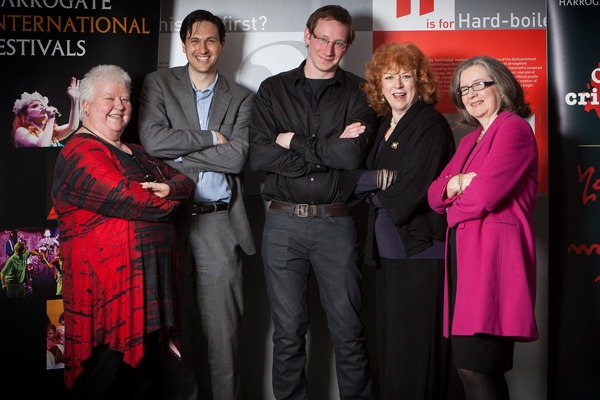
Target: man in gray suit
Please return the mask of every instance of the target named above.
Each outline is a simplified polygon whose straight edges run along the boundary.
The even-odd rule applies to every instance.
[[[176,221],[180,238],[180,291],[182,314],[182,368],[177,398],[196,399],[198,395],[198,373],[192,371],[201,369],[197,343],[200,332],[194,332],[194,300],[189,296],[195,296],[207,348],[213,399],[239,399],[241,395],[238,332],[243,310],[241,250],[251,255],[255,253],[255,246],[246,212],[241,175],[246,162],[249,144],[249,124],[254,98],[253,92],[219,74],[217,64],[224,50],[226,29],[220,18],[205,10],[196,10],[187,15],[182,22],[180,34],[183,49],[188,61],[187,65],[156,71],[145,76],[140,100],[139,133],[141,143],[150,154],[162,158],[170,165],[185,173],[197,182],[195,194],[187,209],[181,211]],[[187,285],[191,282],[195,283],[193,288]]]

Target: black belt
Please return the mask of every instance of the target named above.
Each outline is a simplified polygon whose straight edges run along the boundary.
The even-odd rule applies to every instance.
[[[303,204],[289,203],[276,200],[271,200],[270,208],[288,212],[292,212],[299,217],[336,217],[352,215],[353,209],[341,203],[333,204],[319,204],[315,205],[309,204]]]
[[[216,201],[218,202],[211,202],[205,203],[197,202],[193,202],[192,207],[192,215],[212,213],[214,212],[228,210],[228,202]]]

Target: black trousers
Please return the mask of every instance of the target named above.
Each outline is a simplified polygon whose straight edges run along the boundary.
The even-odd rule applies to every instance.
[[[95,347],[91,356],[83,362],[84,371],[75,381],[72,387],[66,391],[66,399],[71,400],[159,400],[163,398],[161,363],[162,354],[161,347],[166,341],[160,341],[158,333],[153,333],[145,336],[145,353],[139,364],[135,369],[123,361],[123,353],[111,350],[105,345],[99,345]]]

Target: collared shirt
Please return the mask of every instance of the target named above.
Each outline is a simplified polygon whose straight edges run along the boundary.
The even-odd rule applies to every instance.
[[[30,251],[26,251],[20,256],[15,253],[8,259],[3,269],[2,270],[2,274],[4,274],[6,283],[10,283],[14,284],[19,283],[24,283],[26,274],[26,267],[27,261],[30,255]]]
[[[268,78],[261,84],[255,99],[253,120],[250,126],[251,141],[249,155],[250,166],[253,170],[267,172],[262,194],[266,200],[275,199],[294,203],[325,204],[346,202],[354,187],[346,187],[342,179],[341,170],[352,170],[362,167],[374,135],[375,113],[368,105],[360,86],[364,79],[338,68],[334,77],[319,96],[315,97],[304,73],[305,60],[298,68]],[[346,126],[354,122],[360,122],[366,126],[365,132],[355,139],[339,139]],[[275,143],[278,133],[295,132],[288,150]]]
[[[220,201],[229,202],[231,197],[231,189],[228,184],[224,174],[210,171],[199,172],[198,180],[195,192],[195,201],[204,202],[209,202]],[[219,77],[217,72],[215,80],[206,90],[200,90],[195,87],[194,83],[190,80],[195,93],[197,113],[199,118],[201,129],[207,129],[209,121],[209,113],[214,94],[214,89]],[[215,132],[211,131],[213,138],[213,144],[217,146],[217,137]]]

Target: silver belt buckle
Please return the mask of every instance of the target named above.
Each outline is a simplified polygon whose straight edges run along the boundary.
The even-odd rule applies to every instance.
[[[296,213],[298,217],[303,217],[301,218],[308,217],[308,213],[309,205],[307,204],[297,204],[296,209]]]

